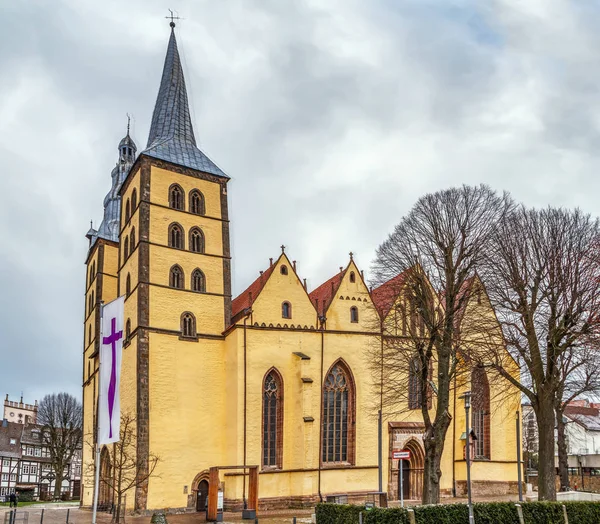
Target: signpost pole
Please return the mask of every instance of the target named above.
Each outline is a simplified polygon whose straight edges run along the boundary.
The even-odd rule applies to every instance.
[[[403,459],[399,459],[400,473],[400,491],[401,503],[401,507],[404,507],[404,503],[403,484]]]

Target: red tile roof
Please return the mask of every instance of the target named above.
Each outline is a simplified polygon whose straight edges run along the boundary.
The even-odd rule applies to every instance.
[[[232,301],[232,319],[238,314],[242,312],[245,309],[251,307],[253,303],[257,298],[270,276],[276,265],[275,262],[244,291]]]
[[[311,301],[316,308],[319,315],[324,315],[332,301],[348,268],[335,275],[315,289],[309,295]],[[318,308],[316,303],[318,299]]]
[[[385,318],[391,309],[400,293],[408,275],[408,270],[406,270],[389,280],[383,284],[372,290],[371,294],[373,302],[375,306],[382,318]]]

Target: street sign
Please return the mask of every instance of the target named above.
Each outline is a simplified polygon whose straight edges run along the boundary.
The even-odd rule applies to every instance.
[[[410,451],[408,450],[404,450],[400,451],[393,451],[392,454],[392,458],[395,459],[410,460]]]

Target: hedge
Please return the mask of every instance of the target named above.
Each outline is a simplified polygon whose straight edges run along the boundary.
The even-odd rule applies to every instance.
[[[522,504],[524,519],[526,524],[564,524],[562,505],[566,507],[570,523],[583,524],[600,524],[600,503],[590,502],[530,502]],[[316,524],[357,524],[359,520],[359,513],[363,511],[363,524],[409,524],[408,513],[405,508],[376,508],[366,511],[364,506],[342,505],[326,503],[316,505]],[[417,506],[413,507],[417,524],[468,524],[468,508],[466,504],[449,504],[445,505]],[[476,524],[519,524],[518,514],[515,504],[510,502],[498,502],[494,503],[474,503],[474,515]]]

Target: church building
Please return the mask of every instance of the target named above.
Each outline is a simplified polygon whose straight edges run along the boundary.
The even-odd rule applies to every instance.
[[[98,384],[100,304],[125,295],[125,339],[122,358],[121,411],[135,418],[134,452],[143,475],[154,456],[160,458],[152,475],[127,493],[127,510],[178,509],[205,511],[209,484],[217,482],[226,508],[241,509],[252,495],[251,476],[258,478],[258,508],[310,506],[321,500],[364,502],[379,490],[378,423],[379,395],[369,365],[369,348],[380,343],[385,318],[398,312],[394,305],[401,295],[392,284],[370,290],[352,255],[325,283],[310,291],[283,247],[262,268],[257,279],[237,297],[232,297],[228,176],[198,148],[190,116],[186,87],[173,23],[147,143],[140,152],[128,132],[118,145],[118,161],[112,172],[112,186],[104,201],[104,218],[97,230],[90,228],[87,260],[83,360],[84,443],[95,439]],[[515,414],[520,408],[519,392],[498,402],[483,370],[464,388],[479,387],[473,415],[479,437],[472,472],[475,493],[501,494],[517,491]],[[383,414],[382,488],[392,502],[400,497],[400,479],[405,499],[420,500],[424,456],[421,402],[436,402],[408,395],[401,415]],[[442,494],[464,494],[466,475],[464,452],[464,410],[458,389],[451,401],[453,422],[448,433],[442,463]],[[90,445],[83,446],[82,506],[92,505],[94,452]],[[106,479],[114,474],[111,445],[101,450],[100,506],[113,502]],[[409,460],[397,459],[397,451],[410,450]],[[210,471],[220,467],[217,479]]]

